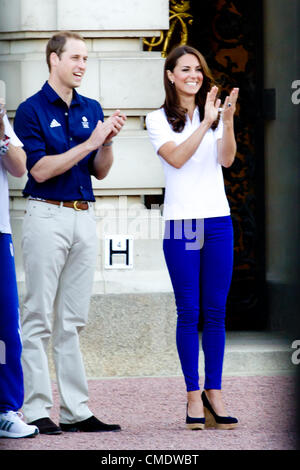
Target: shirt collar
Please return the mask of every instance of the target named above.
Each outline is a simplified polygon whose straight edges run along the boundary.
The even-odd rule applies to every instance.
[[[43,93],[45,94],[49,102],[53,103],[57,101],[61,101],[61,102],[65,103],[52,87],[51,87],[47,81],[46,81],[42,88]],[[81,105],[83,101],[81,95],[80,96],[74,88],[73,90],[73,96],[71,104],[71,106]]]
[[[191,122],[191,124],[195,123],[193,122],[198,122],[198,119],[200,119],[199,107],[197,106],[196,106],[194,111],[193,114],[192,120],[190,121],[188,114],[188,112],[186,115],[187,121]],[[194,120],[196,119],[197,121]]]
[[[71,104],[71,106],[74,106],[79,105],[83,103],[83,99],[80,94],[79,95],[75,89],[73,89],[73,98]]]
[[[198,116],[199,116],[199,108],[197,105],[196,107],[193,114],[193,119]]]

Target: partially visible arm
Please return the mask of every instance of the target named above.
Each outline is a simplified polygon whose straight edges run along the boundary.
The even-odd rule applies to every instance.
[[[215,86],[207,93],[204,118],[200,125],[185,141],[178,145],[173,142],[167,142],[159,148],[158,152],[169,164],[178,169],[182,167],[192,156],[196,151],[206,133],[217,118],[218,113],[218,109],[220,105],[220,100],[216,98],[218,90]]]
[[[56,176],[63,174],[84,158],[87,155],[91,152],[99,148],[113,129],[113,125],[110,121],[105,123],[98,121],[98,123],[91,135],[86,141],[76,146],[61,154],[53,155],[46,155],[37,161],[30,171],[35,180],[39,183],[42,183],[47,180]]]
[[[185,140],[185,141],[178,145],[173,141],[167,142],[160,147],[158,151],[159,155],[166,160],[169,164],[178,169],[182,167],[192,156],[196,151],[200,144],[205,134],[212,124],[203,120],[200,124],[199,128],[194,131],[192,135]]]
[[[238,89],[234,88],[231,92],[229,96],[227,96],[225,100],[222,114],[223,122],[223,134],[222,138],[217,141],[218,156],[218,160],[221,165],[227,168],[231,166],[234,161],[237,147],[234,132],[234,123],[233,118],[236,107],[236,103],[238,96]],[[230,102],[231,106],[227,107]]]
[[[223,137],[217,141],[218,160],[220,164],[226,168],[230,167],[233,163],[235,158],[236,150],[236,144],[233,125],[228,124],[224,125],[223,132]]]
[[[100,147],[97,153],[93,162],[93,173],[92,173],[96,178],[100,180],[105,178],[109,172],[112,166],[113,162],[113,154],[112,145],[108,146],[104,146]]]
[[[5,155],[2,156],[2,161],[3,165],[8,172],[13,176],[20,177],[24,175],[26,171],[26,155],[24,151],[21,147],[17,147],[11,144],[10,143],[8,150]]]
[[[49,179],[62,174],[66,172],[87,155],[95,148],[90,147],[87,141],[80,144],[61,154],[53,155],[46,155],[39,159],[33,166],[30,171],[31,174],[35,180],[39,183],[43,183]]]
[[[112,140],[122,129],[126,119],[126,116],[119,111],[121,110],[117,110],[104,122],[112,124],[112,129],[110,133],[106,138],[104,142],[102,142],[106,145],[100,147],[94,159],[93,164],[93,174],[96,178],[100,180],[106,177],[109,172],[113,162]]]
[[[123,124],[123,118],[119,117],[119,111],[112,115],[107,121],[103,122],[99,120],[95,128],[90,136],[87,140],[63,153],[54,155],[44,155],[30,168],[30,172],[34,179],[39,183],[43,183],[49,179],[64,173],[70,169],[90,153],[99,149],[94,160],[95,176],[102,178],[106,175],[109,170],[112,163],[112,153],[111,149],[102,147],[103,143],[110,139],[118,133],[122,126],[119,122],[120,119]],[[36,141],[41,149],[45,146],[39,131],[34,120],[29,113],[25,114],[27,120],[30,124],[31,138],[36,137]],[[19,128],[22,125],[20,115],[19,118]]]
[[[11,143],[10,142],[7,152],[3,155],[1,157],[4,168],[12,175],[16,177],[22,177],[26,170],[26,155],[24,151],[21,146],[16,146]],[[3,140],[6,134],[10,137],[12,136],[15,140],[16,137],[10,124],[6,116],[4,119],[5,113],[4,106],[5,105],[1,104],[0,109],[0,140]],[[17,143],[19,142],[17,139]]]

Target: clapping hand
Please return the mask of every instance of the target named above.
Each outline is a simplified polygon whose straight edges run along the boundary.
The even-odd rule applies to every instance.
[[[204,118],[211,123],[215,121],[218,117],[218,113],[221,112],[222,114],[222,119],[224,123],[232,121],[236,108],[236,104],[238,97],[239,92],[239,88],[233,88],[229,95],[225,99],[223,106],[220,109],[221,100],[216,98],[217,97],[218,89],[216,86],[213,86],[211,90],[207,93],[207,97],[205,105],[205,114]]]
[[[230,91],[230,95],[225,98],[224,104],[221,111],[222,111],[222,118],[224,123],[227,122],[231,122],[233,118],[236,108],[236,104],[238,97],[239,92],[239,88],[233,88],[231,92]]]
[[[217,97],[218,89],[216,86],[213,86],[211,90],[207,93],[207,97],[206,99],[205,108],[204,119],[210,123],[210,125],[217,119],[220,105],[221,104],[221,100],[216,98]]]
[[[123,126],[127,117],[121,113],[120,110],[116,110],[108,119],[103,122],[99,120],[97,125],[88,140],[90,145],[91,150],[95,150],[100,147],[104,143],[108,142],[119,133]]]
[[[116,110],[113,114],[113,115],[109,117],[106,121],[107,124],[111,124],[112,125],[112,129],[110,133],[107,137],[105,141],[107,142],[108,141],[117,135],[121,130],[125,123],[126,117],[124,114],[122,114],[120,110]]]

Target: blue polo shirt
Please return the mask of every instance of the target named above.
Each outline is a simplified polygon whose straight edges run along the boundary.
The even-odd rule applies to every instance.
[[[46,82],[40,91],[23,102],[17,109],[13,128],[23,144],[27,157],[28,180],[23,192],[25,197],[29,196],[62,201],[77,200],[95,201],[92,189],[91,176],[93,169],[93,161],[97,151],[93,151],[65,173],[54,177],[42,183],[37,183],[30,173],[31,168],[44,156],[61,154],[87,140],[96,126],[99,120],[103,121],[103,112],[99,103],[95,100],[80,95],[73,89],[73,97],[70,107],[62,100],[50,85]]]

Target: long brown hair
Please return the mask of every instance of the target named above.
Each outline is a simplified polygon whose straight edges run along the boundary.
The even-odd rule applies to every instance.
[[[177,93],[174,85],[170,81],[168,77],[167,70],[173,72],[179,58],[186,54],[191,54],[197,57],[202,68],[203,82],[201,87],[195,97],[195,102],[199,109],[200,119],[203,120],[204,116],[204,109],[207,93],[215,83],[206,61],[202,54],[194,48],[187,45],[179,46],[173,49],[168,55],[165,61],[164,68],[164,85],[166,94],[164,103],[162,107],[165,111],[169,123],[175,132],[181,132],[185,126],[187,110],[180,105]],[[211,128],[215,129],[218,124],[219,118],[212,124]]]

